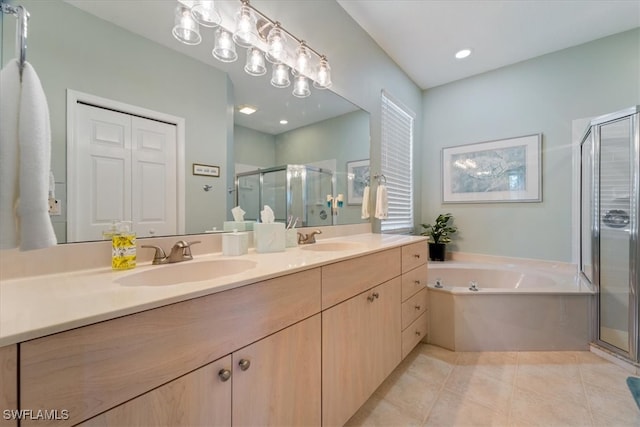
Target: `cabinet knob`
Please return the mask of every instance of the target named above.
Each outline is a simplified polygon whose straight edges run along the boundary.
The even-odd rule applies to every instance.
[[[416,331],[415,334],[416,336],[420,336],[421,334],[421,332],[420,331]]]
[[[421,283],[421,281],[419,280],[415,280],[414,283],[416,285],[420,285]]]
[[[414,254],[414,256],[417,260],[418,259],[420,258],[420,254]]]
[[[377,292],[375,292],[373,293],[367,297],[367,299],[369,302],[373,302],[374,300],[379,298],[379,293]]]
[[[219,371],[218,375],[221,380],[221,381],[225,382],[230,379],[231,375],[231,371],[228,369],[224,368]]]
[[[421,308],[421,306],[420,305],[416,305],[415,308],[416,310],[420,310]]]
[[[251,363],[250,362],[248,359],[241,359],[239,362],[239,366],[241,370],[245,371],[248,369],[249,369]]]

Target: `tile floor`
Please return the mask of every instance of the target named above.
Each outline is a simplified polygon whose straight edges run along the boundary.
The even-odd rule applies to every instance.
[[[347,426],[524,426],[588,426],[605,427],[640,426],[640,413],[626,385],[627,371],[589,352],[455,352],[420,343],[354,416],[348,421]]]

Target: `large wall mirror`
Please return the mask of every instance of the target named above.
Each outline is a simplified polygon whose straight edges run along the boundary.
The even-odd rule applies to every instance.
[[[369,114],[329,90],[312,90],[311,96],[302,99],[292,96],[292,88],[278,89],[270,85],[270,72],[258,78],[244,73],[245,51],[239,47],[237,62],[224,64],[212,57],[213,30],[201,27],[202,43],[196,46],[184,46],[171,36],[176,0],[92,1],[20,0],[30,13],[27,59],[39,75],[49,103],[52,135],[52,171],[55,177],[55,195],[62,205],[61,215],[52,217],[59,243],[100,239],[100,230],[108,228],[110,220],[123,220],[135,210],[150,222],[133,229],[141,236],[201,233],[222,227],[223,221],[231,219],[230,210],[236,204],[235,173],[287,165],[310,165],[333,170],[335,182],[333,193],[346,195],[344,206],[333,220],[333,224],[362,223],[357,195],[347,200],[354,187],[348,167],[367,163],[370,147]],[[78,147],[68,142],[86,130],[87,136],[107,143],[135,139],[139,128],[142,144],[152,149],[162,145],[165,124],[176,140],[157,168],[136,173],[135,164],[125,178],[114,175],[125,161],[106,163],[96,173],[88,156],[77,155]],[[2,25],[2,66],[15,56],[15,18],[4,15]],[[92,234],[78,226],[79,218],[100,208],[104,213]],[[111,186],[128,186],[128,180],[133,182],[126,201],[109,199]],[[177,216],[174,228],[167,231],[153,222],[168,217],[157,205]],[[144,191],[145,183],[160,181],[177,187],[168,192]],[[238,113],[238,107],[247,104],[258,107],[258,112],[248,116]],[[110,153],[108,158],[131,157],[128,164],[135,163],[137,154]],[[105,186],[99,187],[83,176],[100,175]],[[82,120],[100,124],[83,130]],[[239,7],[239,1],[227,1],[226,9]],[[324,194],[317,197],[317,204],[325,203]]]

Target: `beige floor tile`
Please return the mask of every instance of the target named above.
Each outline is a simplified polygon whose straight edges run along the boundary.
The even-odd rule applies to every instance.
[[[436,384],[443,384],[455,365],[441,360],[441,359],[422,353],[415,354],[415,356],[406,367],[406,372],[411,374],[419,378],[423,378]]]
[[[465,367],[470,366],[474,368],[476,372],[487,375],[504,382],[513,382],[516,371],[518,354],[515,352],[484,352],[480,353],[460,353],[456,363],[457,366]]]
[[[393,375],[377,389],[374,395],[396,406],[409,415],[423,422],[437,398],[442,386],[434,382],[425,380],[423,377],[418,377],[406,372],[399,375]]]
[[[451,364],[455,364],[457,360],[460,353],[458,353],[443,348],[428,344],[420,344],[415,348],[421,353],[425,354],[442,361]]]
[[[504,381],[487,374],[482,370],[483,366],[475,367],[477,366],[456,366],[453,371],[449,376],[445,384],[445,389],[465,397],[465,398],[502,412],[508,415],[513,387],[513,377]]]
[[[551,427],[556,426],[568,427],[572,426],[579,427],[592,426],[592,421],[588,406],[566,401],[560,401],[549,395],[540,394],[516,387],[513,394],[510,417],[510,425],[526,427],[530,426]]]
[[[404,427],[421,426],[423,421],[412,417],[399,408],[388,402],[373,395],[345,425],[351,427],[369,426],[376,427]]]
[[[487,407],[464,398],[464,397],[446,390],[444,390],[440,395],[428,417],[425,426],[436,426],[440,427],[451,426],[461,427],[482,426],[506,426],[508,423],[508,416],[501,412],[493,410]]]
[[[519,388],[537,393],[540,395],[553,397],[559,402],[572,402],[583,406],[587,405],[586,399],[579,369],[576,364],[553,364],[536,363],[532,364],[519,364],[517,370],[515,384]]]
[[[640,426],[640,410],[637,406],[628,389],[623,393],[614,392],[609,389],[589,384],[585,384],[586,393],[591,409],[594,425],[600,427],[608,426],[625,427],[625,426],[634,427]]]
[[[580,370],[583,382],[623,393],[629,392],[626,382],[627,377],[631,376],[629,372],[614,364],[606,361],[598,357],[589,361],[583,359],[579,365]]]
[[[541,351],[539,352],[522,352],[518,353],[518,364],[524,364],[533,365],[537,364],[550,365],[558,365],[577,364],[577,352],[569,351],[554,351],[550,352],[546,351]]]

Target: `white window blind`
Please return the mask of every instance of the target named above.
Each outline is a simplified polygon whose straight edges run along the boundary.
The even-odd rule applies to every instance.
[[[381,98],[382,109],[381,114],[381,173],[385,176],[388,195],[388,219],[382,220],[381,225],[381,233],[409,233],[413,231],[414,223],[412,167],[414,113],[399,103],[394,101],[389,94],[383,91]]]

